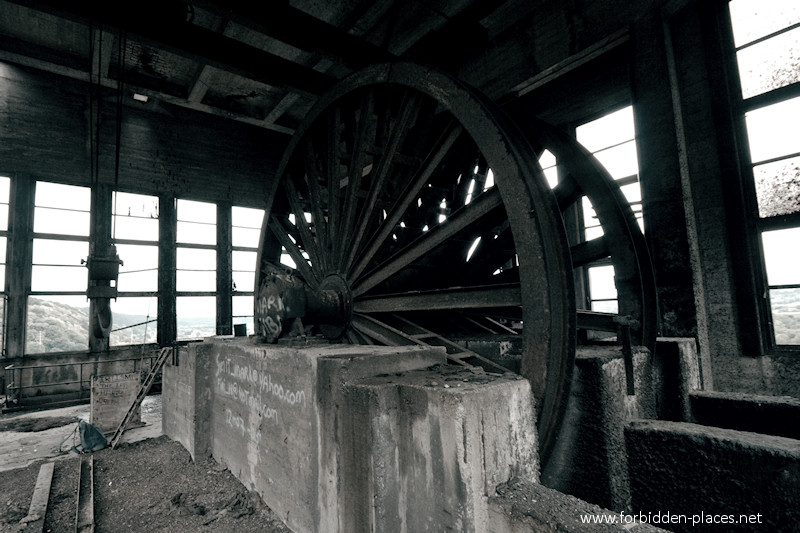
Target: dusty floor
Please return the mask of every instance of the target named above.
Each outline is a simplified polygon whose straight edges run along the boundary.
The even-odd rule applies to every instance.
[[[160,397],[149,397],[143,406],[142,419],[146,425],[126,432],[120,445],[114,450],[107,448],[94,453],[95,529],[98,533],[113,532],[207,531],[212,532],[290,532],[273,512],[262,503],[258,495],[248,490],[226,470],[212,459],[194,463],[189,454],[181,445],[161,435]],[[88,406],[26,413],[25,415],[0,415],[0,533],[26,531],[19,523],[27,514],[40,464],[54,460],[55,467],[44,531],[54,533],[75,531],[76,495],[79,462],[83,456],[72,452],[58,453],[59,444],[72,433],[79,418],[88,419]],[[67,449],[73,444],[69,438],[62,448]]]
[[[25,466],[39,459],[62,456],[59,447],[63,442],[63,448],[67,449],[74,444],[73,433],[77,425],[77,420],[81,419],[88,422],[90,418],[90,404],[28,412],[0,414],[0,472]],[[141,418],[143,426],[126,430],[121,439],[121,443],[130,443],[162,435],[161,422],[161,395],[146,396],[141,408]],[[34,427],[36,431],[25,430],[27,426]],[[63,420],[63,425],[56,422]]]

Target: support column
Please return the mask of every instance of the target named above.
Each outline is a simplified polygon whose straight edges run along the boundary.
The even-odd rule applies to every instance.
[[[96,184],[92,190],[91,226],[90,245],[90,258],[111,256],[112,191],[108,184]],[[89,318],[89,352],[96,352],[108,351],[110,343],[110,331],[113,325],[112,320],[106,320],[110,315],[110,298],[106,297],[89,298],[90,307]],[[99,281],[89,280],[89,284],[97,284],[108,285],[109,281]]]
[[[664,80],[670,79],[662,20],[659,10],[650,10],[635,21],[632,34],[635,51],[632,68],[632,89],[634,97],[634,111],[646,238],[652,255],[660,303],[660,336],[697,337],[697,312],[695,302],[689,244],[676,137],[676,127],[673,113],[671,87]]]
[[[217,203],[217,286],[216,309],[216,335],[233,335],[232,326],[232,229],[231,225],[232,219],[232,209],[230,203]]]
[[[27,315],[27,299],[31,283],[31,268],[33,243],[32,239],[36,180],[20,176],[12,176],[10,194],[9,232],[5,289],[7,297],[6,317],[6,357],[11,358],[23,357],[25,350],[25,335]]]
[[[175,342],[177,336],[176,313],[176,262],[177,220],[176,199],[170,195],[161,195],[159,199],[159,260],[158,283],[158,314],[157,341],[160,346],[166,346]]]

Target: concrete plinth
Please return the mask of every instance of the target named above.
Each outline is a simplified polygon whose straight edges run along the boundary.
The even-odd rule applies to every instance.
[[[195,459],[212,454],[246,485],[257,490],[267,504],[296,532],[421,531],[485,531],[487,500],[496,485],[515,475],[534,482],[538,473],[534,406],[528,382],[516,376],[491,376],[447,367],[442,349],[431,347],[316,346],[304,348],[256,345],[245,339],[217,338],[181,350],[176,360],[165,365],[163,373],[163,432],[185,445]]]
[[[706,369],[705,374],[702,372],[695,339],[691,338],[663,337],[658,339],[653,363],[657,372],[662,378],[662,387],[656,390],[658,410],[656,418],[663,420],[688,422],[692,420],[691,409],[690,392],[706,387],[711,381],[710,370]]]
[[[690,532],[745,531],[797,531],[800,516],[800,441],[786,438],[678,422],[654,421],[636,421],[626,429],[632,499],[635,509],[645,513],[668,513],[687,517],[682,522],[670,524],[669,530]]]
[[[634,370],[636,396],[627,396],[624,361],[621,346],[580,346],[576,355],[575,371],[562,427],[550,458],[542,474],[542,483],[549,487],[615,511],[630,511],[630,500],[624,430],[631,417],[654,417],[656,409],[654,391],[660,388],[660,376],[653,372],[652,361],[649,350],[634,346]]]
[[[513,375],[506,377],[484,375],[453,367],[437,367],[432,369],[370,379],[345,387],[346,402],[340,443],[342,451],[349,454],[342,531],[491,531],[486,503],[498,485],[512,478],[538,481],[538,458],[533,408],[528,381]]]
[[[690,394],[693,422],[700,424],[718,427],[786,437],[800,440],[800,399],[784,396],[778,397],[743,393],[708,391],[694,391]]]

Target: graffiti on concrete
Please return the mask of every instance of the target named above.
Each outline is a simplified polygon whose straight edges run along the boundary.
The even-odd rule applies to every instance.
[[[223,357],[217,353],[216,360],[216,373],[217,391],[223,396],[232,399],[248,409],[242,412],[236,409],[225,408],[225,421],[228,426],[241,432],[243,436],[248,436],[251,441],[257,444],[261,439],[261,427],[264,422],[278,422],[281,410],[287,408],[304,408],[307,401],[305,390],[294,389],[282,383],[279,378],[259,367],[258,356],[256,361],[245,363],[236,362],[229,357]]]

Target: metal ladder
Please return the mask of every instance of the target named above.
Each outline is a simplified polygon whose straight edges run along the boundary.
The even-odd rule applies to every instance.
[[[167,347],[162,347],[155,362],[151,367],[149,372],[142,384],[136,398],[110,440],[111,449],[115,449],[127,425],[133,417],[136,410],[139,407],[149,391],[154,381],[156,376],[163,366],[168,356],[173,353],[176,348],[169,346]]]

